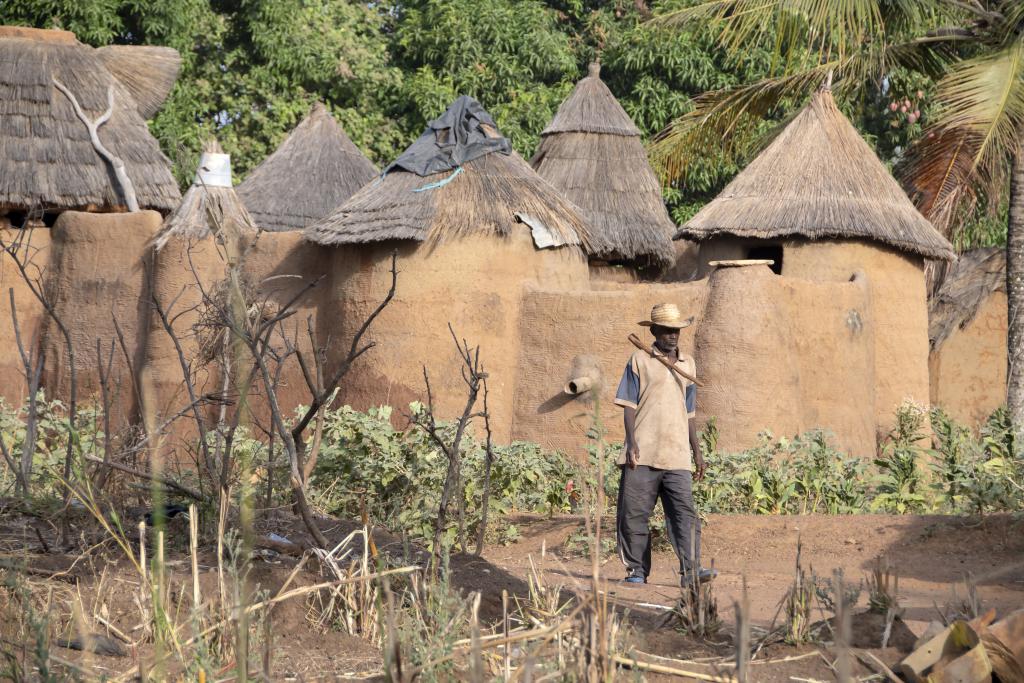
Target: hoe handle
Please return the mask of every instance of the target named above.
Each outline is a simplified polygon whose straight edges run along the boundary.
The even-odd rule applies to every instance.
[[[698,386],[703,388],[703,384],[695,377],[678,368],[676,365],[671,363],[662,356],[655,355],[635,334],[630,334],[628,338],[632,344],[641,350],[650,352],[652,357],[659,361],[668,368],[684,378],[692,382]]]

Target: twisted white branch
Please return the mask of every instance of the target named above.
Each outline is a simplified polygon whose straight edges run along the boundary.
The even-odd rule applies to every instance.
[[[98,129],[111,117],[114,104],[114,88],[112,84],[108,86],[107,94],[108,106],[105,112],[94,121],[90,121],[69,89],[55,78],[51,78],[54,86],[68,98],[71,103],[78,118],[86,125],[93,145],[96,150],[112,167],[129,211],[136,212],[139,208],[133,184],[126,171],[124,162],[118,157],[112,154],[101,142],[98,135]]]

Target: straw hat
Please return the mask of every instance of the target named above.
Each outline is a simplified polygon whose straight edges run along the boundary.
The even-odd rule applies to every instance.
[[[650,320],[641,321],[639,324],[646,327],[650,327],[655,325],[668,328],[681,329],[690,326],[693,322],[693,317],[683,320],[679,310],[675,304],[667,303],[662,303],[654,306],[651,313]]]

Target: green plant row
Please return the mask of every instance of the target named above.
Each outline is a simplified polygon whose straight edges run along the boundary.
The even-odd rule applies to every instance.
[[[713,419],[700,436],[708,467],[706,479],[694,488],[701,513],[809,514],[851,514],[864,512],[977,514],[1024,510],[1024,460],[1015,456],[1012,430],[1005,410],[998,410],[976,435],[938,409],[928,411],[909,402],[898,408],[894,428],[875,459],[867,460],[839,452],[825,431],[813,430],[790,440],[763,433],[757,446],[740,452],[725,452],[718,448],[718,428]],[[327,412],[320,456],[310,487],[311,500],[321,511],[356,520],[366,514],[374,523],[419,540],[431,537],[447,463],[446,457],[421,429],[395,429],[390,406],[360,412],[346,406]],[[531,443],[517,442],[495,448],[491,485],[490,519],[496,520],[515,512],[551,514],[577,511],[597,482],[597,447],[592,447],[586,465]],[[64,423],[62,403],[40,400],[35,475],[41,482],[36,495],[62,493],[55,482],[43,485],[60,461]],[[470,434],[465,442],[462,471],[463,522],[472,539],[480,523],[485,451],[483,441]],[[20,453],[25,437],[23,416],[0,402],[0,436],[11,453]],[[614,464],[622,446],[605,447],[605,497],[611,506],[617,498],[618,474]],[[235,447],[249,454],[256,472],[266,480],[266,446],[242,434]],[[84,452],[103,440],[96,421],[90,420],[79,436]],[[517,529],[499,520],[493,525],[491,541],[515,541]],[[446,544],[455,542],[460,516],[452,513],[445,535]],[[283,455],[278,454],[274,477],[281,481],[275,490],[285,492]],[[0,492],[13,487],[13,475],[6,466],[0,470]]]

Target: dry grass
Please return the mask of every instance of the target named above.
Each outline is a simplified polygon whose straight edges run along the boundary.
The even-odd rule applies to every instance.
[[[602,133],[611,135],[639,137],[640,132],[632,120],[600,78],[600,63],[591,63],[588,68],[588,75],[579,81],[570,95],[560,106],[553,119],[541,134],[546,136],[551,134],[579,132]]]
[[[663,202],[660,183],[651,168],[637,128],[601,79],[599,65],[593,64],[587,77],[580,81],[542,134],[542,142],[530,163],[536,171],[583,211],[593,233],[607,243],[603,249],[589,252],[589,256],[610,260],[628,260],[641,265],[665,268],[674,262],[675,254],[671,239],[675,229]]]
[[[172,238],[185,239],[202,239],[230,225],[242,234],[255,235],[256,229],[254,222],[233,188],[207,186],[197,179],[188,190],[175,210],[165,219],[163,227],[153,242],[158,250],[164,247]],[[224,153],[217,140],[210,140],[204,146],[203,153]]]
[[[181,197],[169,163],[140,113],[159,107],[160,93],[167,89],[176,72],[170,50],[157,57],[152,48],[124,47],[105,53],[76,41],[71,33],[0,26],[0,91],[4,92],[0,131],[5,150],[0,163],[0,207],[18,209],[76,209],[123,210],[124,202],[106,163],[91,144],[88,130],[75,113],[70,100],[55,89],[53,78],[64,84],[92,120],[106,110],[108,87],[114,85],[114,105],[111,117],[101,128],[102,139],[112,154],[123,161],[141,207],[170,211]],[[114,76],[125,76],[123,68],[126,55],[131,55],[131,80],[125,82]]]
[[[110,45],[96,49],[96,53],[106,67],[131,93],[136,103],[140,115],[145,119],[151,118],[157,113],[171,91],[180,71],[182,60],[178,52],[174,48],[160,46]]]
[[[899,578],[895,568],[888,559],[879,557],[875,561],[871,573],[866,579],[866,585],[868,592],[868,603],[870,611],[880,614],[888,614],[898,612],[900,600],[899,591]]]
[[[919,213],[881,161],[837,107],[829,90],[818,91],[794,120],[717,196],[680,229],[676,237],[701,241],[722,234],[753,238],[774,238],[798,236],[813,239],[841,238],[874,240],[930,259],[951,260],[956,258],[951,244]]]
[[[267,231],[302,230],[331,213],[379,173],[377,169],[352,142],[324,105],[318,102],[278,148],[255,168],[237,188],[238,195],[259,227]]]
[[[937,349],[954,331],[966,327],[974,318],[980,308],[994,291],[1006,291],[1006,269],[1005,250],[997,247],[977,249],[961,254],[929,302],[929,338],[932,349]]]
[[[329,216],[306,230],[307,237],[314,242],[327,245],[363,243],[396,239],[436,242],[471,234],[506,236],[516,229],[526,229],[518,223],[526,219],[543,224],[554,237],[564,245],[579,245],[589,252],[602,250],[605,246],[600,236],[592,233],[578,209],[545,180],[536,174],[517,153],[490,153],[467,162],[454,172],[438,173],[424,177],[399,169],[392,170],[378,180],[369,183]]]

